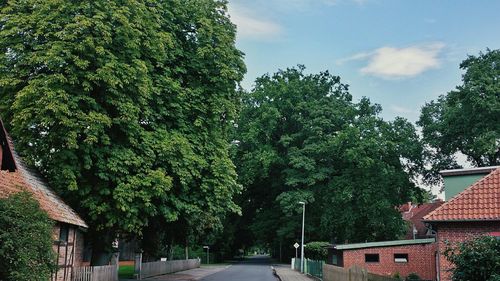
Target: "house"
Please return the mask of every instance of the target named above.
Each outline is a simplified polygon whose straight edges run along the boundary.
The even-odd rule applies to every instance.
[[[74,266],[80,266],[82,262],[83,252],[83,231],[88,227],[75,211],[61,200],[48,186],[42,177],[34,170],[26,166],[15,152],[13,143],[7,133],[1,120],[0,121],[0,198],[6,198],[13,194],[23,191],[30,192],[39,203],[41,207],[55,223],[53,234],[54,241],[53,248],[57,256],[58,270],[52,275],[52,281],[63,281],[70,280],[72,271]]]
[[[362,243],[337,245],[331,245],[328,249],[328,259],[326,263],[346,268],[356,265],[360,266],[375,274],[389,276],[399,275],[405,277],[412,273],[416,273],[424,280],[436,280],[436,257],[437,253],[435,239],[429,238],[427,239],[417,239]]]
[[[465,169],[446,171],[441,171],[445,184],[445,192],[451,191],[454,196],[445,203],[424,217],[423,219],[430,230],[435,231],[438,245],[438,268],[439,266],[438,276],[440,281],[449,281],[451,278],[449,270],[452,266],[443,254],[446,248],[448,243],[455,244],[479,236],[485,235],[500,236],[500,167],[489,167],[485,168]],[[474,180],[478,180],[465,188],[464,186]]]
[[[434,237],[429,231],[425,225],[422,221],[423,217],[442,205],[444,201],[438,199],[430,203],[417,204],[413,204],[410,202],[404,205],[400,206],[399,210],[402,215],[402,217],[408,224],[408,229],[404,239],[420,239]]]

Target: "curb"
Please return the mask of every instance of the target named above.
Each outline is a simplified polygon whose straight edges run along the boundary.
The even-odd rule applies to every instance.
[[[276,269],[272,266],[271,267],[272,271],[274,276],[277,278],[281,281],[282,280],[280,276],[276,273]]]

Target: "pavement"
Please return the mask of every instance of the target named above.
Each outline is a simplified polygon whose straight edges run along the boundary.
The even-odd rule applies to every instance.
[[[278,276],[281,281],[309,281],[318,280],[313,278],[306,275],[300,273],[300,272],[293,270],[288,266],[277,266],[275,267],[274,268],[275,274]]]
[[[205,266],[198,268],[193,269],[179,272],[172,274],[157,276],[149,278],[142,280],[152,280],[173,281],[193,281],[200,280],[203,278],[224,270],[231,266],[227,265],[221,266],[213,265],[215,266]]]

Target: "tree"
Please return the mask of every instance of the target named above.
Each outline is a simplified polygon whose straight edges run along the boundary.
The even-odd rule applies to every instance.
[[[427,147],[427,152],[433,169],[426,179],[435,183],[437,172],[441,169],[458,167],[455,156],[458,152],[466,155],[469,162],[475,167],[500,165],[500,123],[497,119],[500,115],[500,50],[488,50],[484,53],[482,52],[477,56],[470,56],[459,65],[465,72],[462,78],[463,83],[445,95],[440,96],[437,100],[427,103],[422,109],[418,125],[422,127],[423,139]]]
[[[234,158],[244,191],[243,213],[252,218],[250,229],[261,243],[276,247],[281,243],[288,249],[300,235],[300,229],[302,208],[297,202],[306,201],[306,241],[357,241],[393,239],[404,231],[404,223],[395,207],[421,192],[413,183],[422,167],[421,155],[422,147],[414,127],[401,117],[389,123],[378,117],[381,107],[364,98],[354,103],[346,85],[342,84],[339,77],[325,72],[317,74],[304,74],[304,67],[300,66],[257,78],[254,90],[244,96],[242,110],[235,135],[237,145]]]
[[[213,0],[121,1],[13,1],[2,1],[0,16],[0,95],[1,113],[11,128],[17,149],[49,179],[51,185],[81,213],[89,223],[94,252],[93,263],[106,263],[101,254],[117,235],[139,235],[155,221],[166,231],[181,224],[184,230],[194,236],[221,229],[221,220],[229,213],[240,212],[232,197],[240,191],[234,166],[228,154],[228,130],[236,117],[239,93],[235,90],[245,71],[241,52],[235,48],[235,27],[228,18],[226,1]],[[186,239],[175,237],[182,244]]]
[[[452,281],[496,281],[500,280],[500,239],[493,237],[484,236],[461,243],[457,245],[451,245],[446,248],[445,253],[446,258],[455,265],[452,271]]]
[[[310,242],[306,244],[304,249],[305,251],[305,257],[309,259],[326,261],[328,257],[328,252],[327,247],[331,244],[327,242],[316,241],[314,242]]]
[[[56,268],[55,254],[52,248],[52,237],[53,223],[45,212],[41,210],[39,204],[29,193],[23,192],[11,196],[5,199],[0,199],[0,261],[0,280],[11,281],[45,281],[50,279],[51,274]]]

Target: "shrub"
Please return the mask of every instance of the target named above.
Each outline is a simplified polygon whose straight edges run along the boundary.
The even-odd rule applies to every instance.
[[[309,259],[318,260],[322,260],[326,261],[328,256],[328,251],[326,247],[331,243],[318,241],[319,242],[311,242],[306,244],[304,249],[305,253],[305,257]]]
[[[406,278],[407,281],[412,280],[421,280],[421,278],[415,273],[410,273]]]
[[[52,236],[53,222],[49,219],[47,214],[41,210],[37,201],[33,199],[29,193],[24,192],[13,195],[0,201],[0,280],[9,281],[44,281],[49,280],[51,274],[55,268],[55,257],[52,247]]]
[[[398,272],[397,272],[393,274],[392,277],[393,279],[402,280],[403,280],[401,277],[400,273]]]
[[[453,263],[455,267],[451,270],[453,281],[500,281],[500,240],[493,237],[485,236],[461,243],[456,246],[448,246],[445,251],[445,255],[449,261]]]

